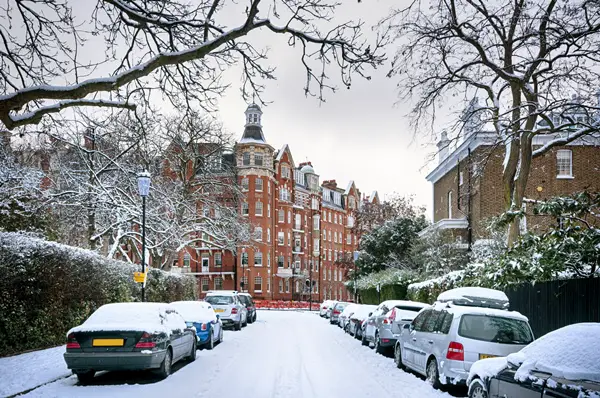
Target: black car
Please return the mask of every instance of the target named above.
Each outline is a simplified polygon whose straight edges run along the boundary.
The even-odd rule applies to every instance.
[[[250,294],[246,293],[239,293],[238,295],[243,304],[246,306],[247,310],[247,315],[248,323],[252,323],[256,321],[257,317],[256,307]]]
[[[83,324],[70,330],[67,335],[66,351],[64,357],[67,366],[76,375],[81,384],[86,384],[92,381],[97,371],[131,370],[154,370],[163,379],[171,374],[171,365],[186,357],[190,362],[196,359],[195,329],[187,327],[185,321],[171,305],[159,303],[115,303],[105,305],[96,310]]]
[[[477,361],[471,367],[468,383],[470,398],[493,398],[500,397],[543,398],[550,397],[561,398],[600,397],[600,349],[600,323],[582,323],[567,326],[544,335],[518,352],[505,357],[490,358]]]

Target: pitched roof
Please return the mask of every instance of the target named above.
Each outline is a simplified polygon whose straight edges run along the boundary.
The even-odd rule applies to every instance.
[[[280,162],[283,156],[283,155],[286,151],[288,152],[288,156],[293,167],[295,165],[291,152],[288,145],[286,144],[277,152],[276,161],[279,162]]]
[[[257,125],[247,125],[244,130],[240,143],[252,143],[267,144],[261,127]]]

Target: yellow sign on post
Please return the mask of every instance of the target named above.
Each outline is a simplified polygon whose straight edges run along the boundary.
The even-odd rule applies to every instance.
[[[134,272],[134,281],[138,283],[145,283],[146,279],[146,273],[138,272]]]

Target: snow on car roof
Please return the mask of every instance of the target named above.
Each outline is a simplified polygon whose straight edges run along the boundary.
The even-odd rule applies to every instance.
[[[344,309],[341,314],[343,316],[347,316],[350,314],[355,312],[359,306],[358,304],[348,304]]]
[[[217,290],[212,290],[214,291],[208,291],[206,295],[237,295],[240,294],[236,291]]]
[[[515,311],[510,311],[492,308],[483,307],[467,306],[462,306],[446,303],[436,302],[432,307],[437,310],[445,310],[456,315],[471,314],[494,316],[510,318],[528,321],[528,318],[520,313]]]
[[[551,373],[555,377],[571,380],[586,380],[600,383],[600,323],[578,323],[560,328],[541,337],[527,346],[517,353],[511,354],[506,358],[512,363],[522,363],[515,375],[515,379],[520,380],[526,379],[532,369]]]
[[[363,319],[367,317],[369,313],[375,310],[377,306],[373,305],[359,305],[359,306],[351,316],[350,318],[353,319]]]
[[[384,305],[389,308],[399,306],[403,306],[412,307],[423,308],[431,306],[428,304],[414,301],[400,300],[388,300],[383,302],[382,301],[381,305]]]
[[[196,301],[182,301],[178,302],[170,303],[184,319],[187,322],[197,322],[204,323],[214,321],[216,321],[216,315],[209,303]]]
[[[487,288],[477,287],[461,287],[446,291],[442,293],[438,296],[437,301],[450,301],[458,299],[463,299],[466,297],[470,297],[485,298],[495,300],[508,302],[509,300],[505,293],[501,291]]]
[[[170,332],[169,328],[161,323],[160,313],[170,309],[175,311],[175,308],[169,304],[163,303],[116,303],[106,304],[97,309],[84,323],[69,330],[66,335],[74,332],[111,331],[124,330],[143,331],[151,333]]]

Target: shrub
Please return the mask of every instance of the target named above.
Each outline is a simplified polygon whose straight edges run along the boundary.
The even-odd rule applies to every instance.
[[[108,259],[90,251],[46,241],[23,234],[11,233],[0,233],[0,271],[2,275],[0,282],[0,356],[63,344],[67,330],[81,323],[96,309],[105,303],[136,301],[140,299],[141,287],[133,281],[132,273],[140,268],[132,264]],[[147,300],[165,302],[188,299],[192,300],[198,297],[196,281],[194,277],[177,275],[151,268],[146,287]]]

